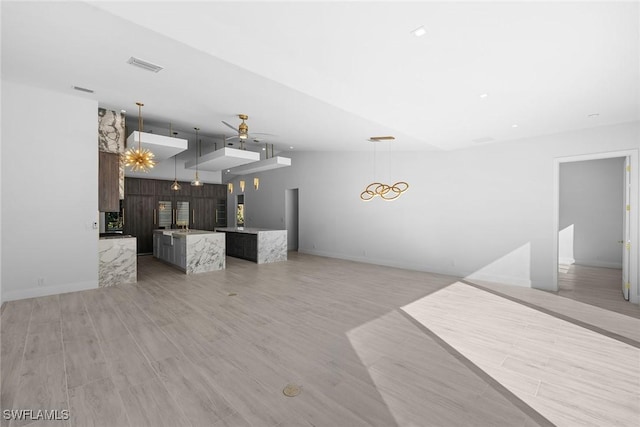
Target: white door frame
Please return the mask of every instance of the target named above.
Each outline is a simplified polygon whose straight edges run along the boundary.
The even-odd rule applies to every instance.
[[[638,162],[639,154],[637,149],[627,150],[580,155],[576,156],[560,157],[554,159],[554,188],[553,231],[553,245],[552,249],[553,255],[552,290],[558,291],[558,247],[560,191],[560,181],[559,177],[560,165],[564,163],[580,161],[625,157],[630,157],[631,173],[630,222],[629,224],[631,240],[630,263],[629,267],[630,275],[630,301],[635,304],[639,304],[638,284],[639,276],[638,263],[639,259],[638,254],[638,247],[640,243],[638,231],[639,221],[638,210],[639,183]]]

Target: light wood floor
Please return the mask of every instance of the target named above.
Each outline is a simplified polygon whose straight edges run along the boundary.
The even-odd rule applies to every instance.
[[[188,276],[149,257],[139,257],[138,283],[7,303],[2,313],[1,409],[70,409],[71,419],[58,425],[85,426],[394,426],[493,425],[516,426],[551,425],[547,419],[401,310],[403,306],[456,282],[457,278],[292,253],[288,262],[260,265],[228,257],[226,270]],[[303,391],[296,397],[285,397],[281,390],[289,383],[300,385]],[[607,323],[599,324],[601,316],[591,316],[590,321],[609,331]],[[2,420],[2,426],[21,426],[29,423]],[[566,299],[544,293],[562,305]]]
[[[616,269],[574,265],[560,265],[558,277],[558,295],[627,315],[640,318],[640,312],[637,305],[631,304],[623,298],[621,287],[622,277],[622,269]]]
[[[462,283],[456,283],[408,305],[404,310],[557,426],[593,425],[622,426],[640,425],[640,349],[478,288]]]

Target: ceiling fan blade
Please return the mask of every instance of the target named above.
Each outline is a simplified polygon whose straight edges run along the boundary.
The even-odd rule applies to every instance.
[[[222,121],[223,124],[232,129],[236,132],[238,132],[238,129],[235,127],[224,121]]]
[[[226,137],[225,140],[226,141],[239,139],[239,136],[235,135],[237,136]]]
[[[276,136],[276,135],[268,133],[264,133],[252,132],[248,135],[251,136],[255,135],[272,136]]]

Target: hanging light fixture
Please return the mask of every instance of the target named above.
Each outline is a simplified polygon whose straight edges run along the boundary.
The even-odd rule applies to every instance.
[[[240,180],[239,183],[241,192],[244,192],[245,188],[245,182],[244,180]]]
[[[135,104],[138,105],[139,111],[138,126],[139,130],[138,134],[139,136],[137,149],[129,148],[125,153],[124,157],[125,165],[132,168],[130,169],[135,172],[138,171],[147,172],[155,166],[154,155],[150,150],[141,148],[141,135],[143,131],[143,123],[141,113],[141,107],[145,104],[138,102]]]
[[[174,182],[171,184],[170,189],[174,191],[178,191],[181,190],[181,186],[177,181],[177,153],[174,157]],[[177,132],[171,132],[173,136],[177,135]],[[171,129],[171,125],[170,123],[170,127]]]
[[[191,186],[201,186],[204,184],[199,180],[198,167],[198,161],[199,149],[200,145],[198,135],[199,128],[195,127],[196,135],[196,168],[195,179],[191,182]]]
[[[239,126],[238,131],[239,131],[239,135],[238,135],[240,140],[246,140],[248,136],[248,125],[244,121],[248,119],[248,115],[243,114],[239,114],[238,117],[241,118],[242,122]]]
[[[253,181],[254,183],[254,189],[257,190],[259,189],[259,178],[255,177]]]
[[[363,192],[360,195],[361,200],[365,201],[369,201],[373,199],[377,196],[386,201],[395,200],[409,188],[409,183],[402,181],[400,181],[390,185],[378,182],[373,182],[367,186]],[[368,140],[372,142],[377,142],[385,140],[394,140],[394,136],[381,136],[377,137],[372,137]],[[375,179],[376,157],[376,149],[374,144],[374,181]]]

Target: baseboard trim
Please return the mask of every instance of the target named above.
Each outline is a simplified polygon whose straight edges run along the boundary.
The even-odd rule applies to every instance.
[[[4,294],[2,298],[3,302],[46,296],[66,293],[92,289],[98,288],[98,282],[97,281],[90,281],[78,282],[53,286],[28,288],[11,291]]]
[[[559,258],[559,260],[558,261],[560,265],[571,265],[575,263],[576,262],[574,258]]]
[[[622,269],[622,263],[618,262],[613,262],[594,260],[576,260],[573,262],[577,265],[592,267]]]
[[[448,270],[440,270],[427,265],[421,264],[405,263],[393,262],[388,260],[354,256],[350,256],[345,254],[338,254],[331,252],[327,252],[315,250],[301,249],[299,247],[298,252],[300,253],[336,259],[340,259],[348,261],[359,262],[367,264],[373,264],[388,267],[419,271],[458,277],[458,278],[463,276],[459,272]]]

